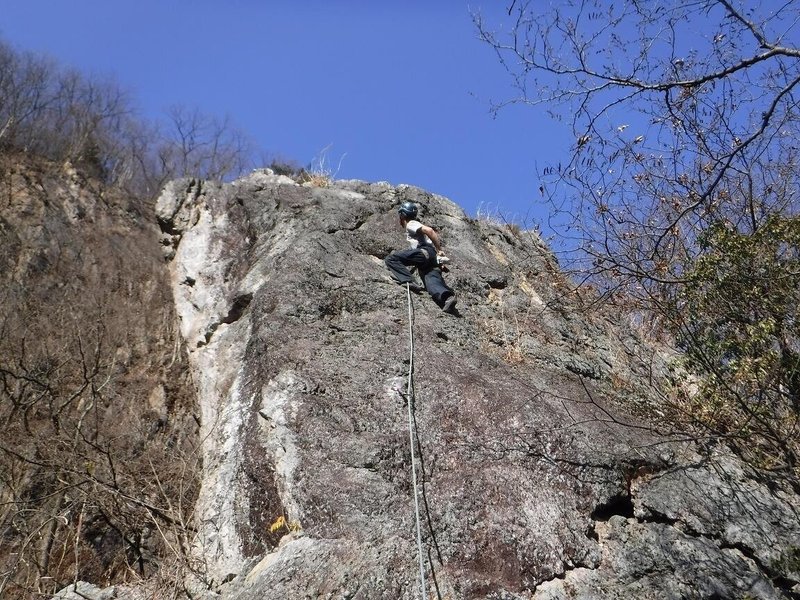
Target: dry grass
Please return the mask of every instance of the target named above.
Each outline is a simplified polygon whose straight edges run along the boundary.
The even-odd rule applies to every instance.
[[[332,166],[328,154],[333,144],[329,144],[315,157],[306,173],[305,182],[308,186],[325,188],[329,186],[336,178],[346,154],[341,155],[335,170]]]

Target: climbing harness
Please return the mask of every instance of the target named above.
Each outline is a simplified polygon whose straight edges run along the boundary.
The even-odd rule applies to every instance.
[[[413,385],[414,359],[413,312],[413,306],[411,296],[410,284],[407,282],[408,320],[409,341],[410,351],[406,399],[408,408],[408,419],[412,474],[412,484],[414,492],[414,501],[419,562],[421,595],[422,600],[427,600],[424,561],[422,544],[418,486],[417,482],[415,449],[413,407],[414,398]]]

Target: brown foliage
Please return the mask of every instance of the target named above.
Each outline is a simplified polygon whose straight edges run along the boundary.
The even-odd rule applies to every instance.
[[[130,216],[124,198],[77,173],[41,161],[24,164],[6,158],[0,170],[0,265],[2,269],[0,312],[0,420],[3,430],[0,449],[0,591],[2,598],[22,598],[51,593],[78,579],[101,585],[151,576],[166,557],[185,555],[191,529],[190,516],[197,489],[198,454],[191,385],[177,342],[168,289],[152,227]],[[65,180],[83,179],[80,193],[69,195]]]

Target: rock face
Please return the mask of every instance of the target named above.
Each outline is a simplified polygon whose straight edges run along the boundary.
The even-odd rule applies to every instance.
[[[404,200],[419,203],[423,220],[441,231],[453,264],[445,277],[458,294],[459,315],[446,314],[426,295],[412,295],[414,349],[414,417],[421,463],[422,521],[429,598],[789,598],[800,594],[800,501],[794,491],[765,483],[721,448],[703,448],[658,434],[649,425],[644,383],[666,358],[650,350],[613,317],[583,310],[582,300],[559,274],[555,259],[535,233],[473,220],[449,200],[408,186],[340,180],[327,187],[306,187],[265,170],[225,186],[185,179],[169,184],[156,205],[175,303],[200,405],[203,473],[196,509],[197,534],[193,551],[203,564],[201,581],[209,598],[415,598],[420,597],[405,387],[410,355],[407,291],[389,280],[382,258],[406,243],[394,210]]]

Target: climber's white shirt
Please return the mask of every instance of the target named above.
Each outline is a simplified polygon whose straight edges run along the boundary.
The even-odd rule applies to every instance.
[[[414,220],[410,220],[406,225],[407,240],[408,240],[412,248],[417,248],[420,244],[427,245],[432,245],[432,242],[429,237],[419,230],[424,226],[421,222]]]

